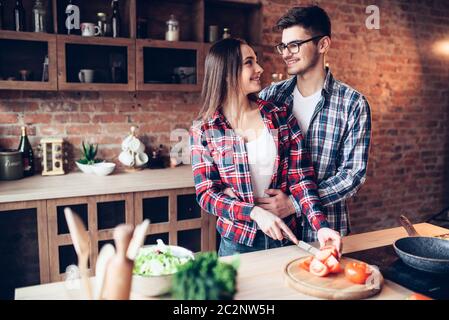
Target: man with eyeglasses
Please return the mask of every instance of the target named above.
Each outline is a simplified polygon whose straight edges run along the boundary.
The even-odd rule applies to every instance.
[[[289,105],[297,119],[305,139],[306,147],[312,158],[318,185],[320,197],[329,223],[329,240],[338,236],[331,233],[336,231],[342,236],[349,234],[350,228],[347,200],[354,195],[365,181],[370,141],[371,125],[369,104],[363,95],[347,85],[335,79],[325,64],[325,57],[331,46],[331,22],[325,11],[318,6],[292,7],[277,23],[277,28],[282,31],[282,43],[275,46],[275,50],[281,55],[287,66],[288,72],[292,77],[287,80],[274,84],[264,89],[259,95],[262,99]],[[256,199],[260,206],[283,218],[293,213],[302,217],[300,205],[279,190],[267,190],[268,198]],[[303,218],[301,230],[297,230],[302,239],[309,242],[317,240],[317,232]]]

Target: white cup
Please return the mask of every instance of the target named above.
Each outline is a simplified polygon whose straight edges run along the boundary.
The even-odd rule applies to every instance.
[[[145,148],[144,144],[138,139],[134,137],[133,138],[129,143],[128,146],[130,150],[134,152],[139,154],[144,152]]]
[[[95,71],[91,69],[81,69],[79,72],[78,77],[80,82],[85,83],[93,83],[94,79],[94,75]]]
[[[101,34],[101,28],[93,23],[81,23],[81,32],[82,36],[87,36],[91,37],[93,36],[97,36]]]
[[[122,151],[119,156],[119,161],[123,164],[127,166],[133,166],[135,162],[135,161],[134,157],[132,153],[128,151]]]
[[[138,153],[135,158],[135,160],[136,166],[140,167],[144,165],[148,162],[149,158],[147,154],[145,153]]]

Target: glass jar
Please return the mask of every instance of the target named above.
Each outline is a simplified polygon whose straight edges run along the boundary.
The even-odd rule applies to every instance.
[[[98,12],[97,15],[97,24],[99,28],[100,32],[100,36],[105,36],[107,31],[106,28],[107,22],[107,18],[106,14],[102,12]]]
[[[230,38],[231,36],[229,28],[225,28],[223,29],[223,33],[222,37],[223,39]]]
[[[170,19],[166,22],[167,28],[165,36],[165,40],[168,41],[179,41],[179,22],[178,22],[173,14],[171,14],[170,17]]]
[[[36,0],[34,6],[32,10],[32,15],[33,31],[36,32],[47,32],[46,27],[46,18],[47,12],[42,2],[42,0]]]

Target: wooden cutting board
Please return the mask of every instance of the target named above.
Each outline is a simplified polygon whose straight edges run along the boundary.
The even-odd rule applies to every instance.
[[[373,276],[369,278],[368,283],[363,285],[353,283],[345,278],[344,271],[338,274],[330,274],[325,277],[321,277],[314,275],[307,271],[299,267],[300,262],[308,257],[302,257],[294,260],[288,263],[284,270],[285,279],[288,285],[293,288],[304,294],[314,296],[319,298],[337,300],[351,300],[367,298],[377,294],[381,291],[384,280],[379,270],[370,266]],[[346,264],[351,261],[360,262],[354,259],[343,257],[340,262],[343,271]]]

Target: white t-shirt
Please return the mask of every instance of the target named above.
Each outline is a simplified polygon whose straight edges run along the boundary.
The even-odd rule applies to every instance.
[[[254,197],[267,197],[264,192],[270,185],[272,176],[274,172],[275,160],[277,156],[277,149],[273,137],[266,127],[265,127],[257,139],[245,143],[247,153],[252,185]]]
[[[310,124],[310,122],[316,107],[321,98],[321,94],[322,88],[311,95],[306,97],[302,96],[296,85],[293,94],[293,113],[297,120],[301,130],[304,136],[306,135]]]
[[[273,137],[266,127],[265,127],[257,139],[245,143],[247,154],[253,192],[255,198],[268,197],[264,192],[271,185],[271,179],[275,169],[275,160],[277,156],[277,148],[275,143]],[[256,229],[260,230],[259,225]]]

